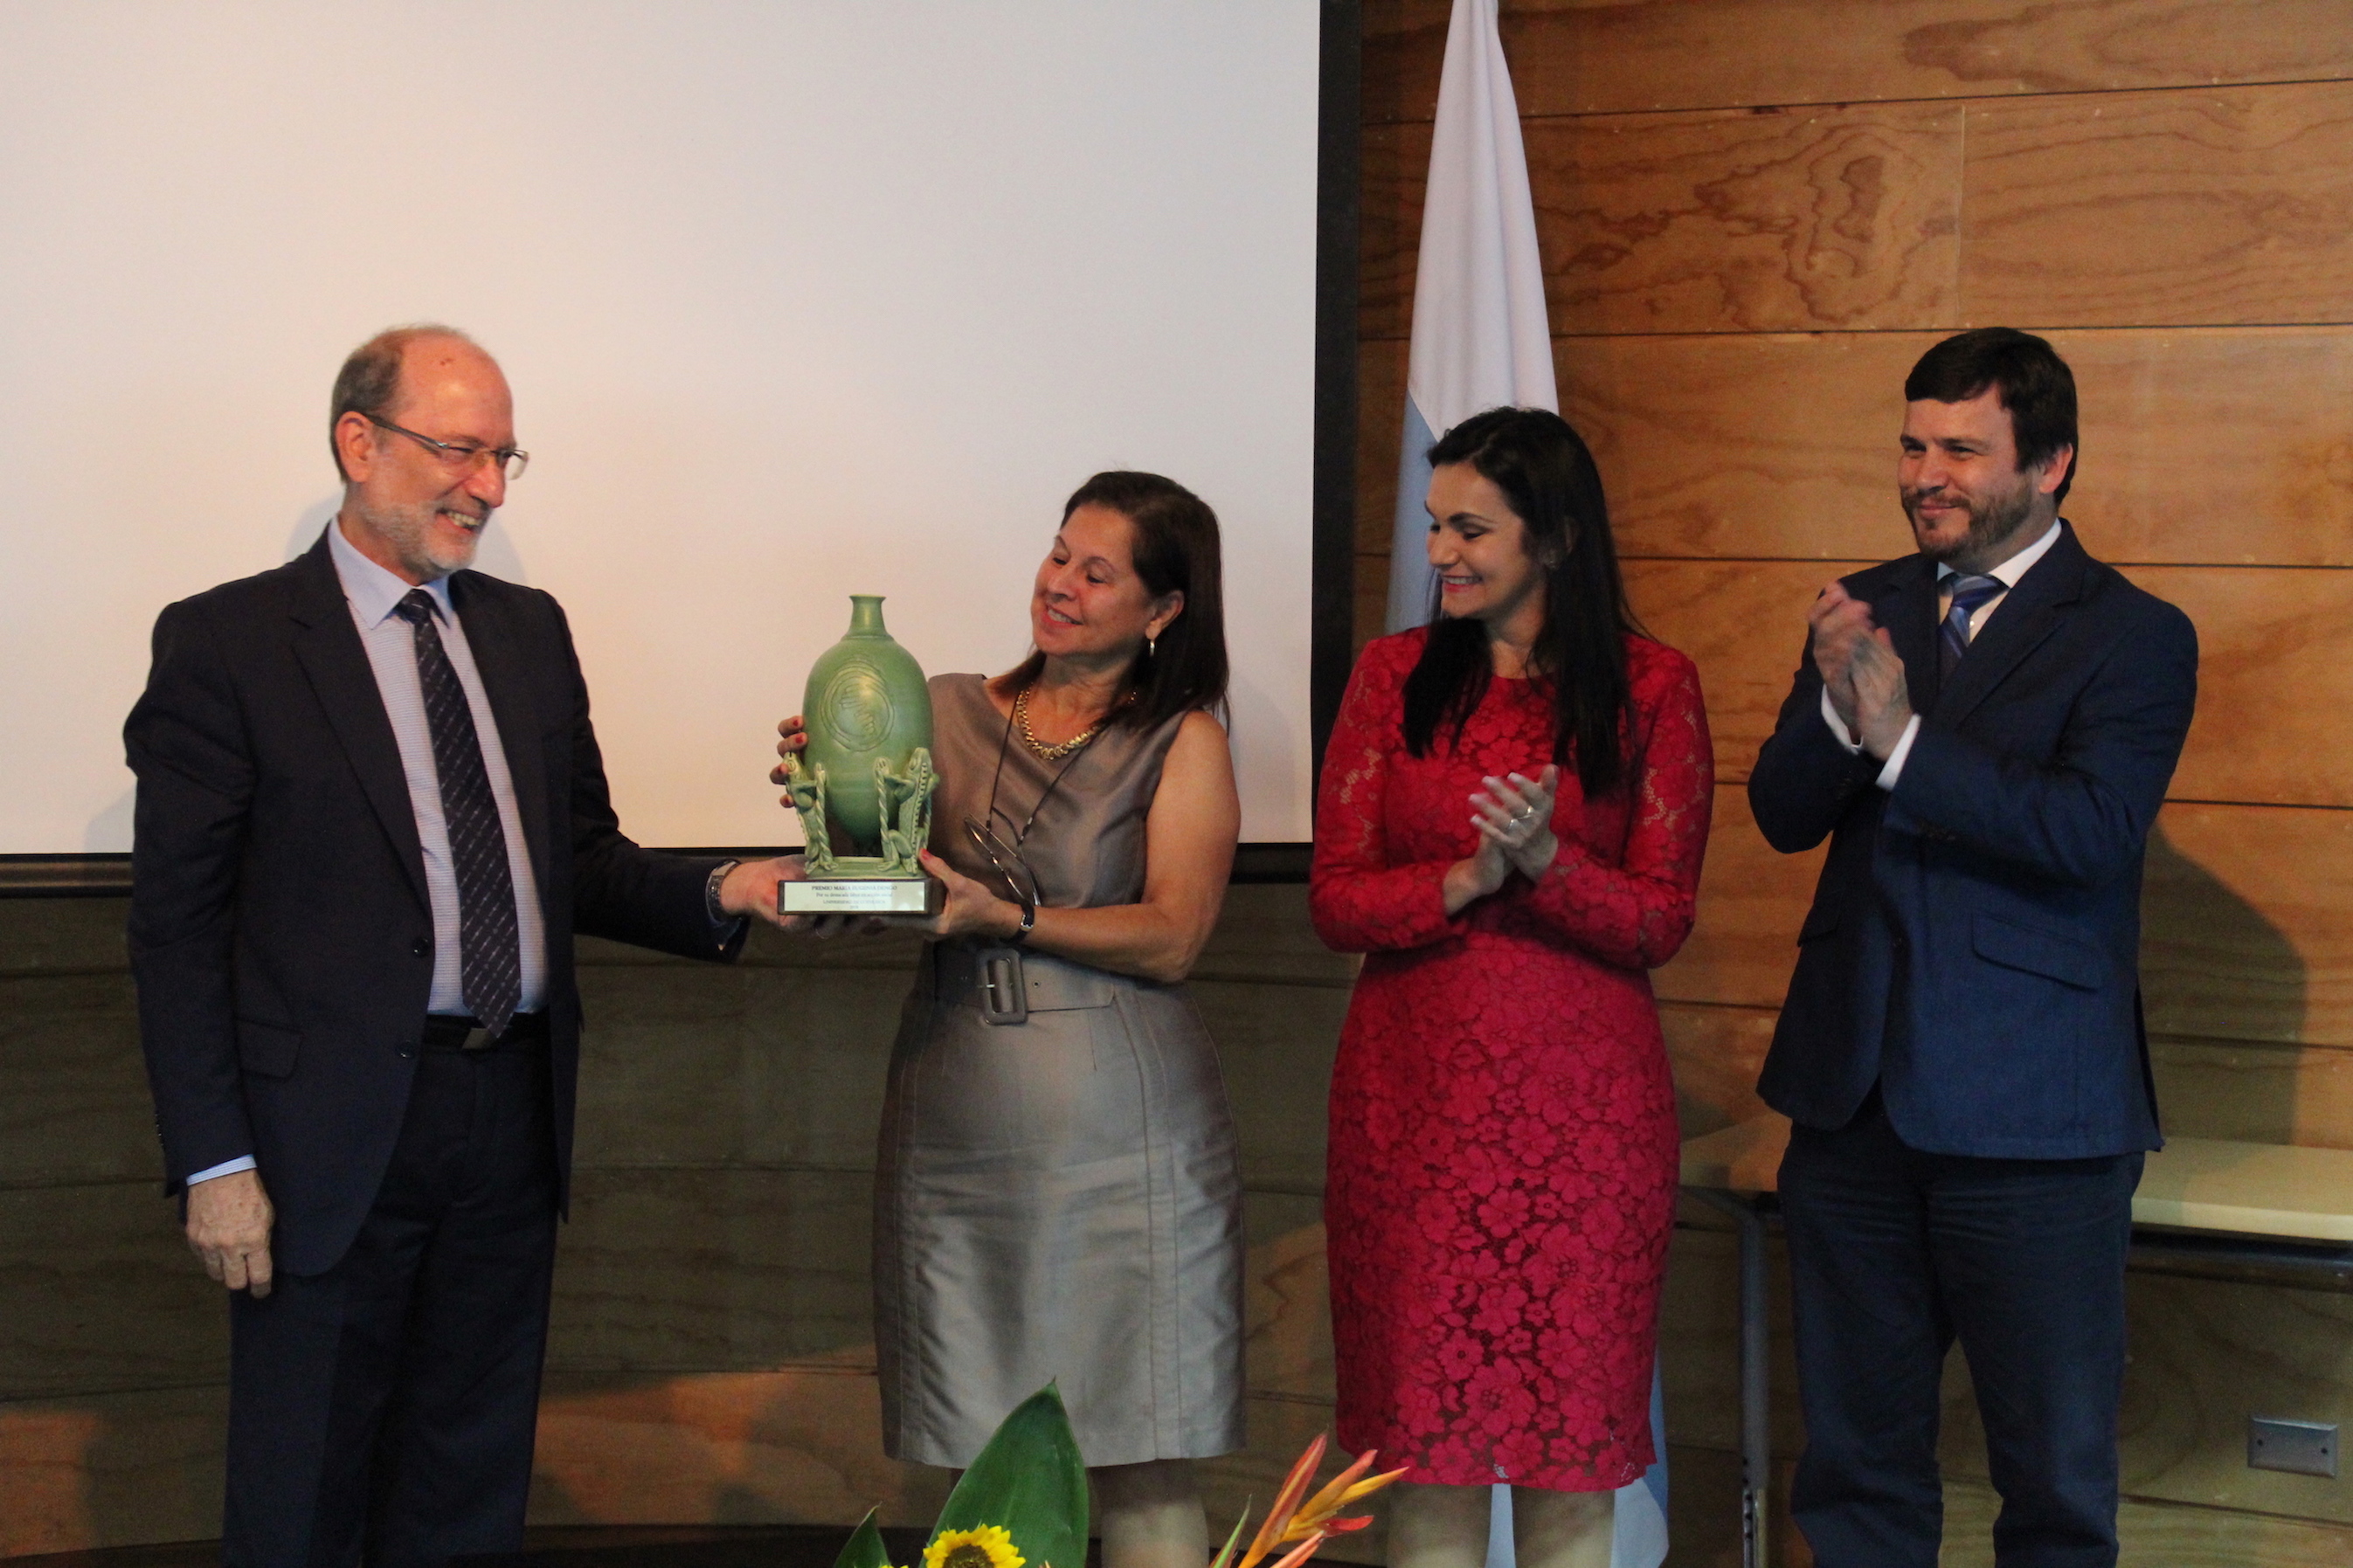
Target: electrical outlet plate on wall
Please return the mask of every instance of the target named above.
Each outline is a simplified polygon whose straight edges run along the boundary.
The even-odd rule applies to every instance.
[[[2250,1417],[2247,1462],[2251,1468],[2290,1472],[2336,1479],[2338,1473],[2338,1429],[2337,1424],[2277,1418]]]

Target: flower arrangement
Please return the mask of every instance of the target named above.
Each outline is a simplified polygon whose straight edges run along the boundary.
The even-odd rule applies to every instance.
[[[1009,1414],[950,1494],[922,1556],[925,1568],[1084,1568],[1090,1511],[1085,1469],[1058,1392],[1050,1384]],[[1301,1568],[1329,1537],[1366,1527],[1370,1516],[1342,1516],[1337,1510],[1396,1481],[1404,1469],[1366,1477],[1377,1455],[1369,1450],[1310,1498],[1306,1491],[1326,1448],[1320,1435],[1296,1461],[1248,1547],[1240,1551],[1248,1509],[1207,1568],[1257,1568],[1280,1548],[1289,1548],[1271,1568]],[[894,1568],[871,1510],[838,1556],[833,1568]]]

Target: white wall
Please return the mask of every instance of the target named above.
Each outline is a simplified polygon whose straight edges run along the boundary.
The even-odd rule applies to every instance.
[[[653,845],[794,842],[765,779],[774,720],[796,707],[807,665],[846,626],[848,593],[885,593],[892,629],[932,671],[1006,668],[1026,651],[1026,587],[1070,489],[1098,468],[1155,468],[1198,489],[1224,520],[1245,839],[1306,837],[1316,35],[1314,0],[833,0],[359,5],[0,1],[0,538],[12,569],[0,628],[0,854],[127,848],[130,788],[118,729],[144,677],[147,628],[164,603],[280,562],[311,543],[339,497],[323,433],[330,384],[343,353],[382,325],[432,318],[472,331],[507,366],[533,467],[495,523],[480,565],[554,592],[572,614],[625,826]]]

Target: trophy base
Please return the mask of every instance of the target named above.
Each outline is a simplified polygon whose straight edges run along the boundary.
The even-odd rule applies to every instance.
[[[932,877],[901,878],[836,876],[779,883],[780,911],[786,915],[835,914],[895,914],[929,917],[939,913],[944,904],[944,886]]]

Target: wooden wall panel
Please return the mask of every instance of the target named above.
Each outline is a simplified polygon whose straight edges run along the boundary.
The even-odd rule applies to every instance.
[[[0,900],[0,978],[128,973],[126,937],[127,899],[25,899]]]
[[[0,1193],[0,1401],[121,1392],[216,1382],[226,1377],[227,1347],[222,1287],[212,1284],[180,1237],[174,1206],[145,1182],[36,1186]]]
[[[2115,95],[2092,107],[2065,97],[1974,105],[1968,111],[1962,293],[1968,321],[2040,321],[2078,327],[2157,323],[2322,322],[2353,320],[2353,190],[2343,175],[2353,158],[2353,82],[2326,82],[2213,91]]]
[[[1386,555],[1392,547],[1409,361],[1409,342],[1403,338],[1366,341],[1360,346],[1357,362],[1359,393],[1356,484],[1356,547],[1361,552]]]
[[[1743,785],[1720,784],[1717,788],[1694,931],[1677,957],[1653,973],[1654,991],[1662,1001],[1722,1004],[1776,1009],[1782,1004],[1795,954],[1795,935],[1810,903],[1824,849],[1784,857],[1769,848],[1756,827]]]
[[[1501,25],[1523,115],[2095,90],[2295,80],[2353,75],[2353,34],[2335,0],[1507,0]],[[1375,121],[1429,119],[1434,112],[1448,6],[1444,0],[1374,0],[1366,6],[1366,119]]]
[[[1229,1082],[1250,1086],[1247,1093],[1235,1094],[1233,1110],[1246,1182],[1255,1186],[1320,1192],[1324,1176],[1326,1117],[1330,1069],[1351,992],[1349,984],[1276,987],[1196,979],[1190,987]],[[1300,931],[1308,931],[1303,896],[1297,921]],[[1304,894],[1303,887],[1273,889]]]
[[[1528,121],[1525,128],[1549,305],[1556,332],[1756,331],[1936,327],[1957,320],[1963,109],[1945,104],[1899,104],[1838,108],[1575,118]],[[1396,127],[1367,133],[1361,327],[1364,336],[1402,336],[1409,330],[1412,273],[1428,158],[1426,128]]]
[[[2345,765],[2346,715],[2353,712],[2353,572],[2134,566],[2127,574],[2137,584],[2185,611],[2198,628],[2200,641],[2200,697],[2196,719],[2169,793],[2174,799],[2353,807],[2353,769]]]
[[[1361,339],[1409,337],[1419,242],[1431,141],[1430,126],[1424,123],[1367,128],[1360,143],[1359,292],[1358,330]]]
[[[2047,334],[2075,373],[2081,406],[2082,453],[2066,509],[2096,555],[2114,562],[2353,566],[2353,438],[2343,412],[2353,401],[2353,328],[2322,327],[2094,331],[2052,330]]]
[[[745,1372],[628,1378],[559,1373],[551,1375],[543,1395],[529,1519],[533,1525],[656,1523],[724,1520],[730,1522],[817,1522],[852,1519],[879,1505],[883,1525],[928,1525],[945,1496],[945,1472],[895,1463],[881,1456],[879,1399],[870,1353],[861,1365],[856,1358]]]
[[[1593,447],[1605,476],[1620,551],[1630,555],[1886,559],[1911,547],[1894,487],[1904,375],[1942,332],[1565,337],[1555,341],[1564,412]],[[2095,554],[2115,562],[2353,566],[2353,445],[2342,412],[2353,403],[2353,329],[2055,331],[2048,334],[2076,373],[2082,408],[2083,461],[2066,510]]]
[[[2298,1047],[2159,1037],[2151,1039],[2150,1049],[2162,1123],[2168,1135],[2353,1149],[2353,1051],[2326,1047]]]
[[[1650,634],[1691,657],[1697,665],[1707,709],[1719,783],[1744,784],[1786,698],[1806,637],[1805,611],[1826,582],[1857,569],[1858,563],[1639,560],[1624,563],[1630,602]]]
[[[1669,1002],[1661,1006],[1662,1024],[1677,1090],[1680,1128],[1684,1138],[1695,1137],[1766,1114],[1767,1109],[1757,1096],[1755,1085],[1772,1037],[1778,1014],[1770,1008],[1707,1005]]]
[[[1672,1239],[1661,1329],[1661,1367],[1665,1384],[1670,1440],[1737,1453],[1740,1446],[1740,1413],[1737,1401],[1739,1345],[1737,1242],[1720,1213],[1687,1202],[1685,1209],[1696,1209],[1698,1223],[1679,1223]],[[1778,1232],[1768,1247],[1768,1304],[1772,1448],[1775,1457],[1795,1458],[1804,1443],[1789,1325],[1785,1248]]]
[[[221,1521],[227,1404],[226,1386],[212,1384],[42,1401],[0,1403],[0,1557],[206,1539],[217,1535]]]
[[[0,1010],[0,1188],[20,1184],[51,1185],[69,1181],[132,1181],[160,1195],[162,1162],[140,1050],[134,996],[127,973],[21,976],[5,981],[7,1002]]]
[[[2143,974],[2149,1027],[2153,1033],[2218,1039],[2353,1046],[2353,812],[2184,804],[2167,807],[2150,844],[2144,908]]]
[[[1356,556],[1354,593],[1354,647],[1358,652],[1367,641],[1384,633],[1390,556],[1386,553],[1372,554],[1361,553]]]
[[[1556,337],[1554,356],[1564,415],[1588,440],[1602,470],[1620,552],[1628,556],[1881,560],[1910,549],[1908,528],[1895,498],[1894,458],[1904,412],[1903,378],[1939,332],[1786,333]]]
[[[1557,332],[1749,331],[1938,326],[1956,318],[1963,110],[1947,105],[1904,105],[1582,118],[1531,121],[1525,136],[1554,328]]]
[[[575,1173],[572,1217],[561,1237],[554,1288],[549,1366],[569,1373],[755,1369],[871,1342],[870,1263],[872,1177],[869,1173],[717,1169],[585,1169]]]

